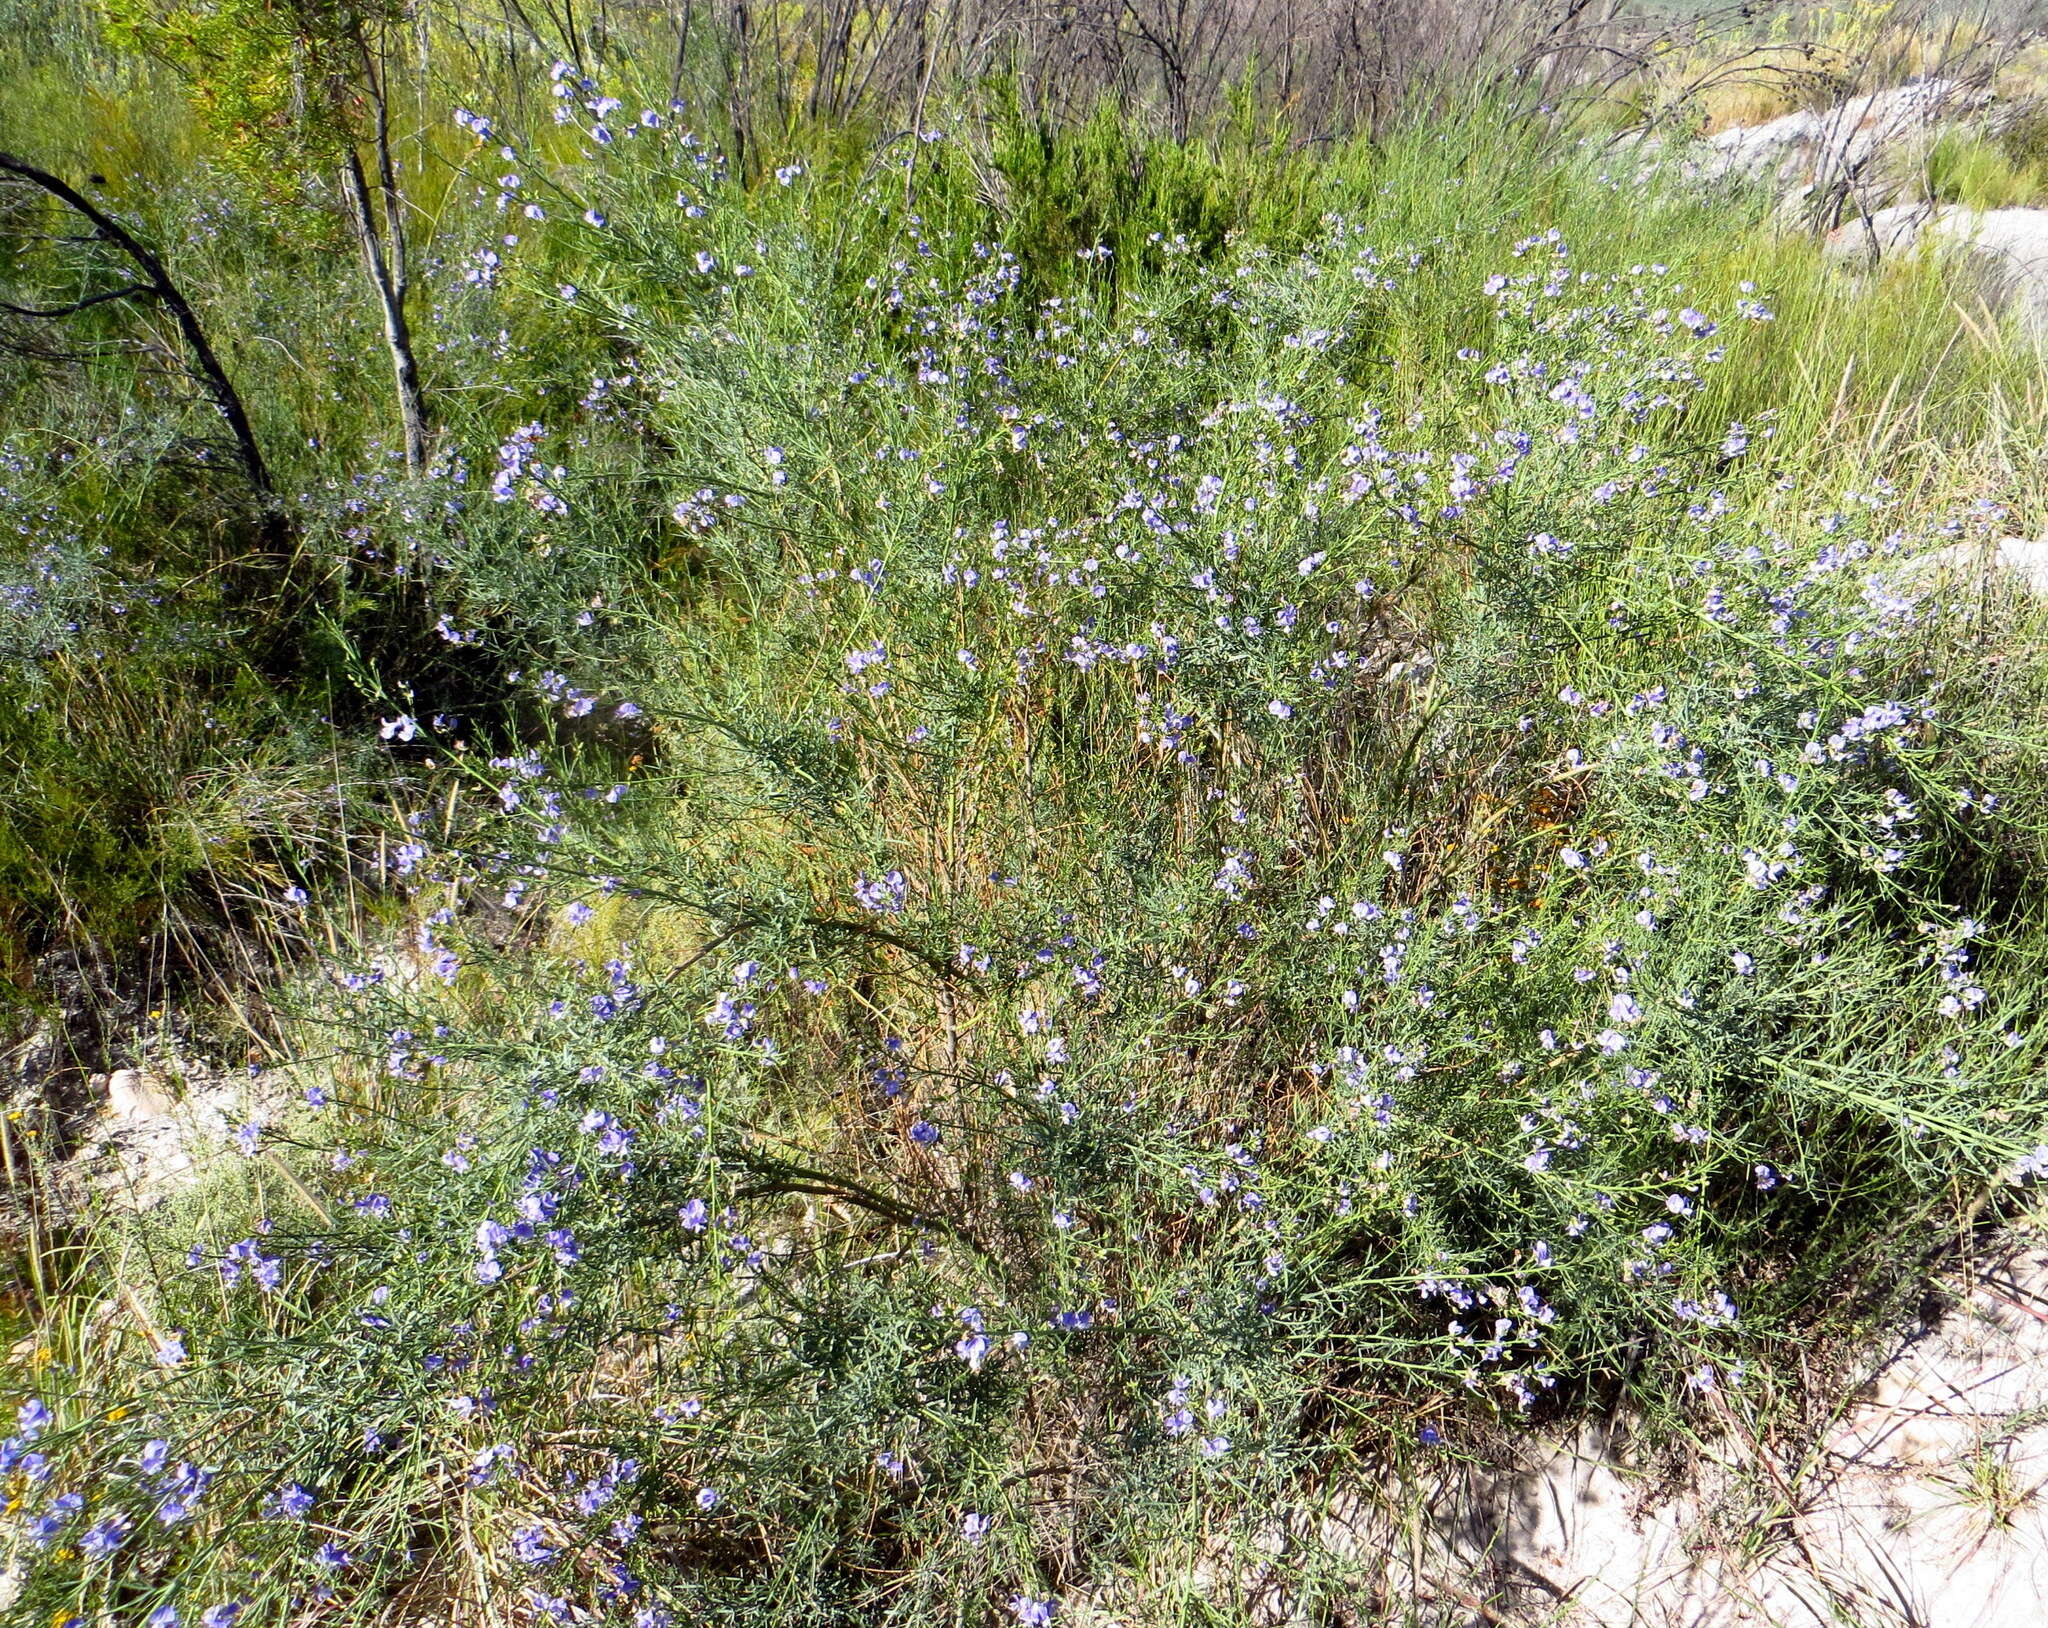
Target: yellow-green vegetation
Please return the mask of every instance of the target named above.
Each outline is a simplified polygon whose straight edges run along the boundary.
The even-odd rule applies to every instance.
[[[5,1445],[10,1612],[80,1625],[512,1622],[795,1624],[1246,1620],[1235,1567],[1257,1564],[1330,1621],[1425,1622],[1439,1606],[1382,1597],[1378,1557],[1273,1544],[1274,1521],[1344,1488],[1396,1489],[1589,1413],[1621,1418],[1652,1458],[1729,1430],[1790,1440],[1849,1354],[1916,1299],[1932,1263],[2046,1173],[2042,610],[1931,556],[2043,523],[2041,368],[1919,261],[1862,293],[1776,225],[1775,199],[1638,178],[1542,89],[1506,73],[1309,143],[1249,94],[1178,141],[1140,104],[1050,119],[1014,81],[911,76],[915,101],[809,112],[800,54],[772,121],[773,55],[740,114],[731,36],[575,31],[565,43],[432,17],[378,49],[423,411],[409,460],[387,314],[337,152],[278,145],[266,174],[201,121],[230,71],[279,106],[270,13],[230,64],[136,60],[64,12],[0,79],[0,141],[150,243],[205,319],[271,464],[276,504],[254,504],[152,303],[117,296],[119,263],[32,177],[0,193],[9,304],[70,315],[9,318],[0,494],[0,920],[23,1031],[73,1022],[55,973],[88,959],[134,1020],[12,1102],[5,1140],[22,1324]],[[85,1069],[170,1062],[227,1120],[140,1208],[74,1161]],[[1964,1493],[2009,1510],[1991,1463]]]

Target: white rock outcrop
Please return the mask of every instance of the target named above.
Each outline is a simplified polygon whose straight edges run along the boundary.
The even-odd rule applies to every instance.
[[[1989,91],[1951,79],[1932,78],[1849,98],[1831,108],[1794,112],[1758,125],[1731,127],[1706,138],[1688,168],[1702,178],[1738,177],[1772,183],[1785,190],[1841,184],[1864,185],[1901,168],[1901,156],[1917,156],[1942,129],[1981,112],[1995,100]]]
[[[1551,1621],[1595,1628],[1720,1628],[1751,1624],[1812,1628],[1845,1622],[1961,1628],[2036,1628],[2048,1613],[2048,1368],[2048,1249],[2035,1247],[1956,1287],[1959,1301],[1947,1316],[1903,1342],[1809,1454],[1787,1454],[1733,1429],[1699,1469],[1699,1486],[1658,1507],[1636,1510],[1638,1491],[1605,1455],[1574,1442],[1511,1486],[1495,1535],[1499,1553],[1549,1586]],[[1738,1525],[1711,1506],[1739,1483],[1752,1520]]]
[[[211,1161],[232,1157],[231,1140],[234,1129],[254,1112],[245,1092],[199,1069],[187,1068],[181,1082],[148,1070],[125,1068],[94,1080],[105,1092],[105,1107],[65,1166],[59,1184],[84,1202],[90,1194],[128,1209],[149,1209],[201,1180]]]
[[[2002,537],[1952,545],[1918,557],[1907,568],[1913,579],[1963,579],[1986,586],[2005,587],[2048,598],[2048,540]]]
[[[2048,209],[2016,208],[1978,211],[1961,205],[1894,205],[1850,220],[1829,234],[1825,252],[1837,260],[1874,265],[1888,257],[1930,253],[1948,256],[1968,275],[1970,293],[1985,300],[1994,311],[2010,312],[2029,333],[2048,338]]]
[[[1275,1516],[1246,1555],[1203,1554],[1185,1572],[1198,1593],[1233,1596],[1266,1628],[1308,1628],[1327,1623],[1617,1628],[2039,1628],[2048,1613],[2048,1245],[2038,1233],[2020,1237],[1943,1285],[1947,1309],[1882,1352],[1847,1404],[1802,1428],[1760,1433],[1740,1392],[1705,1398],[1700,1438],[1690,1455],[1633,1462],[1627,1440],[1593,1425],[1553,1438],[1507,1472],[1454,1464],[1324,1488],[1319,1502]],[[1109,1628],[1140,1616],[1105,1598],[1075,1616],[1091,1628]]]

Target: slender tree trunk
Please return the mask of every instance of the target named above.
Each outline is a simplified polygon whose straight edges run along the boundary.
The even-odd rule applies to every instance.
[[[679,98],[686,67],[687,48],[692,22],[693,0],[684,0],[677,28],[676,54],[671,74],[669,100],[672,108]]]
[[[387,268],[393,297],[402,315],[409,295],[409,260],[401,194],[391,147],[387,102],[380,83],[375,102],[374,134],[378,187],[383,210]]]
[[[575,19],[574,0],[562,0],[564,35],[574,63],[580,76],[588,76],[588,67],[585,60],[582,36]]]
[[[728,113],[735,177],[744,183],[749,159],[750,110],[749,80],[752,17],[746,0],[732,0],[725,49]]]
[[[402,236],[389,259],[378,228],[376,209],[358,151],[350,148],[342,171],[343,186],[369,277],[381,311],[386,344],[392,359],[407,470],[417,476],[426,462],[426,417],[423,396],[404,305]],[[385,191],[386,216],[397,226],[395,184]]]
[[[923,145],[923,127],[929,91],[953,13],[953,0],[947,0],[946,8],[940,16],[936,30],[931,30],[931,9],[929,3],[921,4],[918,14],[917,48],[920,58],[919,80],[911,118],[911,142],[905,164],[904,205],[907,212],[913,205],[915,171]]]

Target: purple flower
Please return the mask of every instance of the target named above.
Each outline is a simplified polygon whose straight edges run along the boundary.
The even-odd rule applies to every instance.
[[[574,1265],[581,1259],[580,1245],[571,1230],[566,1228],[556,1228],[548,1231],[544,1236],[544,1241],[550,1246],[556,1260],[562,1265]]]
[[[230,1601],[208,1608],[201,1616],[201,1628],[230,1628],[244,1609],[243,1603],[239,1601]]]
[[[30,1520],[24,1532],[31,1546],[39,1548],[46,1547],[63,1529],[67,1522],[64,1518],[51,1515],[42,1515]]]
[[[80,1539],[78,1546],[81,1554],[90,1559],[101,1559],[109,1557],[120,1547],[128,1532],[131,1523],[125,1517],[113,1516],[92,1526]]]
[[[708,1209],[703,1200],[694,1197],[679,1209],[679,1219],[683,1227],[690,1232],[700,1233],[706,1230],[710,1218]]]
[[[920,1118],[911,1125],[909,1132],[910,1139],[919,1146],[927,1148],[934,1146],[941,1140],[941,1133],[937,1127]]]
[[[271,1494],[263,1506],[262,1513],[269,1518],[303,1519],[316,1504],[315,1495],[299,1484],[295,1482],[284,1485]]]
[[[864,872],[853,889],[855,901],[863,908],[877,914],[900,913],[904,910],[907,894],[907,881],[899,870],[891,870],[879,879],[871,879]]]
[[[210,1469],[201,1469],[188,1461],[180,1463],[163,1484],[165,1495],[156,1512],[157,1521],[168,1527],[189,1518],[205,1495],[217,1472]]]
[[[467,1473],[469,1484],[475,1488],[485,1486],[495,1479],[499,1463],[507,1461],[517,1462],[515,1450],[510,1444],[500,1443],[486,1448],[475,1457]]]
[[[278,1286],[282,1264],[275,1258],[262,1255],[254,1238],[239,1240],[227,1248],[219,1264],[222,1281],[231,1286],[238,1282],[245,1268],[251,1269],[260,1286],[269,1292]]]
[[[696,1504],[701,1511],[708,1512],[715,1508],[720,1500],[720,1495],[716,1489],[707,1486],[700,1489],[696,1496]]]
[[[548,1565],[557,1558],[558,1551],[548,1543],[544,1531],[537,1525],[516,1531],[512,1537],[512,1551],[516,1559],[527,1565],[538,1567]]]
[[[1008,1609],[1022,1628],[1050,1628],[1057,1608],[1055,1601],[1031,1598],[1020,1593],[1013,1596],[1008,1603]]]

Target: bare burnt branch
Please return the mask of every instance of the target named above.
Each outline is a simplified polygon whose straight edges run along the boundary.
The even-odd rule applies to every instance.
[[[122,288],[105,291],[55,308],[35,308],[16,305],[0,299],[0,312],[18,317],[46,320],[61,319],[106,303],[132,298],[153,296],[154,290],[146,285],[134,284]]]
[[[170,313],[177,325],[196,377],[229,430],[241,468],[260,511],[265,532],[282,542],[282,523],[271,478],[242,401],[194,310],[157,254],[128,231],[117,219],[57,176],[11,154],[0,152],[0,174],[12,175],[43,191],[89,222],[97,239],[119,251],[141,273],[143,281],[121,295],[125,298],[150,298]]]

